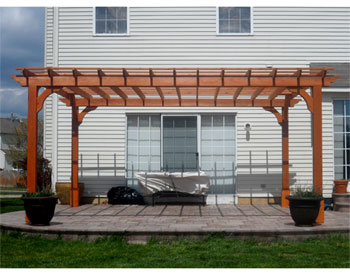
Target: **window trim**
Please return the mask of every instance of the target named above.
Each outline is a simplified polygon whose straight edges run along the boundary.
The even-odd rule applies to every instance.
[[[112,34],[106,33],[96,33],[96,6],[94,6],[93,9],[93,36],[99,37],[102,36],[112,37],[117,36],[115,37],[124,36],[130,36],[130,7],[128,6],[126,6],[127,10],[127,32],[125,33],[110,33]],[[100,5],[99,7],[101,7]]]
[[[254,15],[254,11],[253,6],[243,6],[245,7],[249,7],[250,9],[250,33],[220,33],[219,30],[219,8],[224,6],[217,6],[216,9],[216,35],[219,36],[250,36],[254,35],[253,25]],[[234,7],[244,7],[242,6],[231,6]]]

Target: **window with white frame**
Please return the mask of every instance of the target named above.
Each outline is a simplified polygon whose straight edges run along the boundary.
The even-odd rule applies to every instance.
[[[217,23],[218,25],[217,30],[218,34],[232,34],[230,35],[239,34],[252,34],[252,12],[250,7],[218,7],[217,13]]]
[[[350,100],[334,100],[333,103],[334,125],[334,159],[335,175],[335,179],[350,179]]]
[[[124,35],[128,34],[128,7],[95,7],[95,34],[100,35]]]

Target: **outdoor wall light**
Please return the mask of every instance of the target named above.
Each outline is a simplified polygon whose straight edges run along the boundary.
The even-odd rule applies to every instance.
[[[245,126],[245,128],[244,128],[246,132],[246,141],[249,141],[250,140],[250,136],[251,126],[248,122]]]

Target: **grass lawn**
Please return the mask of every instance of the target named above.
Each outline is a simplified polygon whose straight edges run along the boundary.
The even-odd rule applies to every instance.
[[[78,241],[64,241],[60,239],[50,240],[39,237],[26,237],[18,233],[7,234],[1,231],[0,240],[0,267],[24,268],[63,267],[93,267],[97,268],[108,267],[124,267],[129,268],[146,267],[205,267],[209,268],[220,267],[292,267],[296,268],[307,267],[324,268],[322,267],[345,268],[350,268],[350,236],[345,237],[338,235],[330,235],[324,238],[314,238],[303,241],[279,241],[263,242],[254,240],[244,241],[226,239],[219,235],[214,235],[200,241],[181,240],[169,242],[163,242],[152,240],[145,245],[129,244],[124,241],[122,235],[99,239],[94,242]],[[19,199],[0,199],[0,214],[14,211],[23,210],[23,202]]]
[[[0,193],[2,190],[11,191],[26,191],[26,188],[16,187],[0,187]]]
[[[211,236],[201,241],[191,241],[181,240],[169,242],[150,241],[146,245],[138,244],[129,244],[123,241],[123,236],[117,236],[99,239],[95,242],[77,241],[49,240],[38,237],[25,237],[17,233],[7,234],[1,233],[1,268],[11,267],[15,268],[46,267],[93,267],[97,268],[110,267],[120,267],[131,268],[141,267],[145,268],[152,267],[195,267],[199,268],[230,267],[316,267],[320,268],[327,267],[337,267],[350,268],[350,252],[349,237],[344,237],[337,235],[330,235],[322,239],[314,238],[299,242],[295,241],[282,241],[264,242],[252,240],[247,241],[229,240],[221,236]]]
[[[24,210],[23,202],[21,199],[17,198],[1,198],[0,201],[0,214],[5,213],[22,210]]]

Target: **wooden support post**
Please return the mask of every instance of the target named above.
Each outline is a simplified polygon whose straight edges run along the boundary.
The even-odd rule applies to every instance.
[[[79,205],[79,199],[78,178],[78,155],[79,153],[78,146],[79,131],[78,133],[79,127],[78,116],[79,112],[79,108],[76,106],[75,97],[76,96],[72,95],[70,101],[71,99],[72,111],[72,159],[71,170],[72,168],[71,175],[71,184],[70,201],[70,205],[73,207],[78,207]]]
[[[289,108],[290,96],[286,96],[285,100],[285,104],[282,108],[282,124],[281,122],[282,130],[282,184],[281,201],[281,205],[284,209],[289,207],[289,201],[285,198],[290,194],[289,185],[289,113]]]
[[[313,121],[312,119],[313,127],[313,187],[315,192],[322,195],[323,179],[323,174],[322,168],[323,164],[322,157],[323,159],[322,148],[322,90],[321,86],[315,86],[312,88],[313,106]],[[319,214],[316,220],[317,223],[324,223],[324,203],[322,200],[320,209]]]
[[[28,192],[36,192],[37,172],[37,106],[38,86],[28,86],[28,115],[27,138],[27,186]]]
[[[35,85],[29,85],[28,88],[28,110],[27,133],[27,191],[31,193],[36,192],[37,178],[37,99],[39,87]],[[25,219],[27,223],[29,221],[26,215]]]

